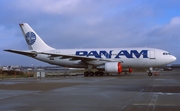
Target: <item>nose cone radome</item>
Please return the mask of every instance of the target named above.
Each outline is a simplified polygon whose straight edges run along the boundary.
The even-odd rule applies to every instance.
[[[174,56],[171,57],[172,62],[176,61],[177,58]]]
[[[169,64],[175,61],[176,61],[177,58],[175,56],[171,55],[169,56],[163,59],[165,59],[164,62],[165,60],[165,64]]]

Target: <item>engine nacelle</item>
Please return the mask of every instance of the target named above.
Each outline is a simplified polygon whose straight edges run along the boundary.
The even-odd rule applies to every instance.
[[[112,73],[121,73],[122,71],[122,66],[120,62],[109,62],[105,63],[105,72]]]

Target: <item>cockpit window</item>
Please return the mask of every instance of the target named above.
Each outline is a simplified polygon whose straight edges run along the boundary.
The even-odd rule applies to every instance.
[[[164,52],[163,55],[172,55],[170,53]]]

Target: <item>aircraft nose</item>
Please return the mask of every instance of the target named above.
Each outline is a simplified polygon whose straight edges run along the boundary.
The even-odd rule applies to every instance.
[[[172,62],[176,61],[177,58],[175,56],[171,56],[171,60]]]

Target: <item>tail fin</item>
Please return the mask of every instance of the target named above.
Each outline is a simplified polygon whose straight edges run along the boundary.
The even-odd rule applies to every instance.
[[[27,23],[22,23],[18,25],[20,25],[20,26],[26,41],[30,50],[50,50],[55,49],[51,47],[46,44],[37,34]]]

